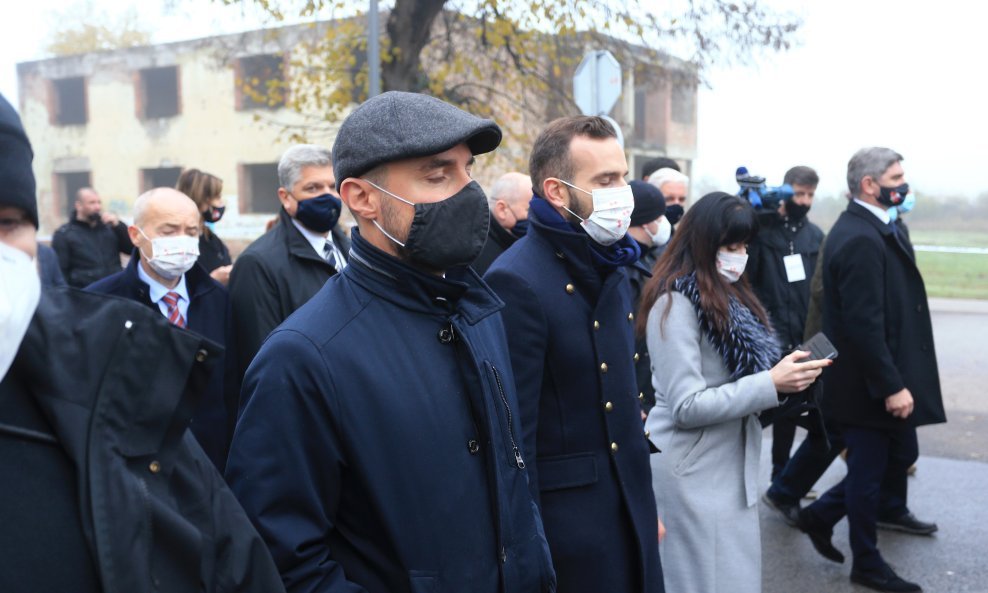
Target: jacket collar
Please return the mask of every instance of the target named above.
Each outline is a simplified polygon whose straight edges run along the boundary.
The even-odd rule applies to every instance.
[[[443,314],[460,313],[471,325],[503,308],[504,304],[470,267],[465,267],[447,271],[445,279],[421,271],[376,248],[360,236],[359,229],[353,228],[351,236],[350,263],[342,273],[344,279],[351,280],[377,296],[390,302],[401,308],[428,314]]]
[[[315,252],[312,245],[304,235],[296,228],[287,212],[282,208],[279,213],[279,224],[284,235],[288,251],[292,256],[309,261],[317,262],[326,267],[335,271],[329,263]]]
[[[519,239],[508,230],[503,228],[497,221],[492,212],[490,215],[488,238],[494,240],[501,248],[506,249]]]
[[[914,261],[914,257],[906,246],[902,239],[896,236],[891,224],[885,224],[873,213],[863,206],[851,200],[846,211],[849,215],[853,215],[861,218],[876,229],[882,236],[885,241],[892,244],[915,265]]]
[[[137,267],[140,259],[139,249],[135,248],[131,255],[130,261],[124,270],[122,278],[122,284],[130,299],[154,307],[150,297],[150,286],[140,279]],[[190,304],[217,288],[217,284],[211,281],[209,274],[197,262],[190,270],[185,273],[185,278]]]

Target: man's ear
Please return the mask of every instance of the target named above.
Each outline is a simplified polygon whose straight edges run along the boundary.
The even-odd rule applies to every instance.
[[[342,183],[339,191],[341,200],[355,217],[367,220],[375,220],[379,218],[380,203],[378,194],[367,181],[357,178],[347,178]]]
[[[290,216],[294,217],[297,206],[297,200],[294,199],[285,188],[279,187],[277,191],[279,201],[284,209],[288,212]]]
[[[569,201],[568,188],[561,182],[557,179],[553,178],[544,178],[542,187],[543,197],[552,205],[558,209],[569,207]]]
[[[139,242],[143,237],[138,229],[137,225],[130,225],[127,229],[130,240],[133,245],[137,246]]]

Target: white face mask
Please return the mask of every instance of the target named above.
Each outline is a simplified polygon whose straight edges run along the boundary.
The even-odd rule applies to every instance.
[[[665,216],[661,216],[657,221],[657,231],[653,234],[646,226],[645,229],[646,233],[648,234],[653,246],[663,246],[668,242],[671,236],[672,226]]]
[[[738,281],[744,272],[748,258],[747,254],[734,253],[723,250],[717,251],[717,271],[732,284]]]
[[[40,300],[41,287],[40,278],[35,262],[25,253],[0,241],[0,338],[0,381],[5,376],[19,349]]]
[[[613,244],[625,236],[630,225],[631,214],[634,208],[634,198],[630,185],[610,188],[598,188],[588,191],[560,179],[562,183],[572,188],[591,195],[593,200],[593,210],[589,218],[584,219],[568,208],[567,211],[581,220],[581,226],[594,241],[605,246]]]
[[[154,271],[167,280],[173,280],[180,277],[194,265],[199,255],[199,238],[186,235],[150,238],[142,230],[138,229],[143,236],[151,241],[152,247],[152,256],[149,257],[141,251]]]

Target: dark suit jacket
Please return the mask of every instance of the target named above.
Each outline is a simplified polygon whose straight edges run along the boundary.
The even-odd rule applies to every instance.
[[[945,422],[930,316],[924,282],[915,263],[911,245],[906,237],[897,237],[890,225],[882,223],[875,215],[859,204],[852,201],[828,234],[823,258],[824,330],[839,351],[839,357],[825,376],[825,412],[840,422],[850,425],[878,428],[895,428],[910,423],[914,426]],[[915,410],[907,420],[897,419],[885,410],[885,398],[904,388],[909,388],[915,401]]]
[[[518,239],[511,232],[503,228],[491,214],[486,242],[480,254],[471,266],[481,277],[489,268],[494,261],[499,256],[513,244]]]

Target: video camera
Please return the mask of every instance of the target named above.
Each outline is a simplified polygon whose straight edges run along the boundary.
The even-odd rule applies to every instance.
[[[740,187],[738,196],[745,199],[757,210],[777,211],[781,202],[793,197],[794,193],[792,186],[786,183],[776,187],[768,187],[765,183],[765,177],[750,174],[745,165],[736,169],[736,179]]]

